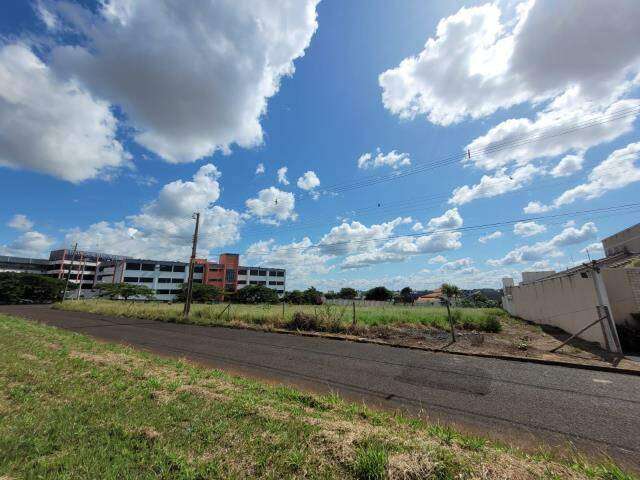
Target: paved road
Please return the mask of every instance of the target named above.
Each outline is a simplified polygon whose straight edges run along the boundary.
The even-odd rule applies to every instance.
[[[378,407],[405,410],[410,413],[453,424],[465,430],[512,442],[525,447],[537,445],[541,440],[554,447],[567,447],[567,441],[586,451],[603,451],[628,467],[640,470],[640,377],[559,367],[409,350],[374,345],[242,330],[182,325],[54,310],[40,306],[2,306],[0,312],[15,314],[110,341],[121,342],[166,355],[178,356],[237,373],[322,392],[335,391],[350,399],[361,400]]]

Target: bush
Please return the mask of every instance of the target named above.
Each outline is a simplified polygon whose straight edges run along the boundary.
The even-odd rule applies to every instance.
[[[194,282],[192,290],[192,302],[197,303],[207,303],[219,299],[223,292],[218,287],[210,285],[206,285]],[[186,302],[186,293],[188,288],[188,284],[183,284],[183,287],[177,295],[175,299],[179,302]]]
[[[498,317],[492,315],[487,317],[483,322],[482,329],[484,332],[495,333],[499,333],[502,329],[502,325]]]
[[[0,303],[7,304],[14,304],[27,302],[42,303],[50,303],[60,298],[64,289],[66,281],[41,275],[9,272],[0,273]]]
[[[125,301],[132,297],[142,297],[148,300],[152,299],[154,296],[154,291],[145,285],[141,285],[122,283],[116,283],[112,284],[102,284],[98,285],[100,292],[100,296],[107,296],[111,299],[123,298]]]
[[[319,331],[320,322],[317,316],[308,314],[299,311],[294,313],[293,317],[285,324],[285,328],[292,330],[311,331]]]
[[[338,297],[342,299],[355,299],[357,296],[357,292],[355,289],[348,287],[344,287],[346,288],[342,288],[338,294]]]
[[[276,291],[263,285],[249,285],[238,290],[233,296],[233,300],[239,303],[249,304],[268,303],[278,303],[279,301]]]
[[[367,443],[356,450],[356,456],[354,464],[354,473],[356,478],[362,480],[382,480],[387,477],[386,470],[388,462],[388,454],[383,445],[373,441]]]
[[[365,300],[385,301],[390,301],[393,297],[393,293],[383,286],[379,286],[371,289],[365,294]]]

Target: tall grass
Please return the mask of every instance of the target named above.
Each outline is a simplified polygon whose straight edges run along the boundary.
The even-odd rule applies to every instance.
[[[331,328],[319,328],[319,330],[339,331],[348,330],[352,323],[352,307],[324,305],[320,306],[300,305],[285,305],[284,314],[282,305],[248,305],[232,304],[228,309],[226,303],[213,305],[193,305],[188,323],[205,325],[230,325],[238,323],[276,328],[288,328],[314,330],[318,328],[304,328],[296,324],[302,313],[313,324],[331,325]],[[356,326],[367,328],[372,327],[407,325],[420,325],[445,330],[449,328],[446,308],[436,307],[423,308],[396,306],[381,307],[356,307]],[[78,301],[66,301],[54,307],[60,309],[173,322],[185,322],[182,316],[183,305],[152,302],[130,302],[103,300],[80,300]],[[499,317],[506,315],[501,309],[456,308],[453,312],[454,319],[458,328],[490,332],[499,332],[501,327]]]

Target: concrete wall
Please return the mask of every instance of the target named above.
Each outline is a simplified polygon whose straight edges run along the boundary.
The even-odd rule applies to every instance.
[[[602,241],[606,256],[611,256],[615,254],[626,250],[632,253],[640,253],[640,223],[604,239]]]
[[[602,277],[605,284],[611,307],[613,317],[616,324],[623,324],[628,323],[633,325],[640,326],[640,324],[631,317],[631,313],[640,312],[640,268],[621,268],[617,269],[602,269]]]
[[[512,315],[540,324],[552,325],[560,328],[569,333],[575,333],[585,326],[598,318],[596,309],[597,299],[592,277],[584,278],[579,274],[560,277],[544,280],[524,285],[505,288],[506,300],[504,305]],[[597,325],[580,335],[582,339],[599,343],[604,348],[605,342],[601,327]]]

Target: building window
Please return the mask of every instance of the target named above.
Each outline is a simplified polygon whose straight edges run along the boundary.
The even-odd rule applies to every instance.
[[[251,284],[249,285],[257,285],[258,283],[258,281],[253,281],[252,279],[249,283]]]
[[[269,281],[269,285],[277,285],[277,282],[273,281]]]
[[[196,265],[194,268],[194,272],[199,273],[203,273],[204,269],[203,265]]]
[[[157,289],[157,294],[162,295],[167,295],[171,293],[171,290],[165,289],[159,289],[158,291]]]
[[[254,276],[258,276],[259,274],[259,270],[257,270],[251,269],[250,271],[250,275]]]
[[[183,279],[176,278],[172,278],[174,279],[171,279],[171,283],[177,283],[181,284],[183,283]]]
[[[131,263],[127,262],[126,265],[126,269],[129,270],[140,270],[141,268],[141,264],[139,263]]]
[[[260,270],[259,272],[259,276],[267,276],[267,271],[265,270]]]
[[[170,265],[160,265],[159,270],[162,272],[171,272],[172,270],[172,266]]]
[[[159,278],[158,281],[158,283],[171,283],[172,281],[172,279],[170,278]]]
[[[127,283],[138,283],[138,277],[124,277],[124,282]]]
[[[185,266],[181,265],[174,265],[173,268],[173,272],[185,272]]]
[[[283,271],[278,271],[277,274],[278,277],[283,277],[285,276],[285,272]]]
[[[172,289],[174,290],[170,290],[170,294],[172,294],[176,295],[180,293],[180,290]]]
[[[228,269],[226,272],[226,282],[231,283],[235,281],[235,270],[233,269]]]
[[[200,279],[195,279],[194,278],[193,283],[202,283],[202,280]]]
[[[235,285],[233,284],[226,284],[225,286],[225,290],[230,292],[235,291]]]
[[[246,280],[239,280],[237,283],[240,285],[246,285],[247,281],[246,283]]]
[[[269,275],[270,277],[274,277],[277,276],[277,272],[272,270],[273,271],[269,271]]]
[[[142,264],[141,269],[143,271],[154,271],[155,269],[155,264]]]
[[[149,277],[142,277],[138,279],[142,283],[151,283],[153,282],[153,278]]]
[[[247,274],[247,269],[239,269],[238,271],[238,275],[241,275],[246,276]]]

